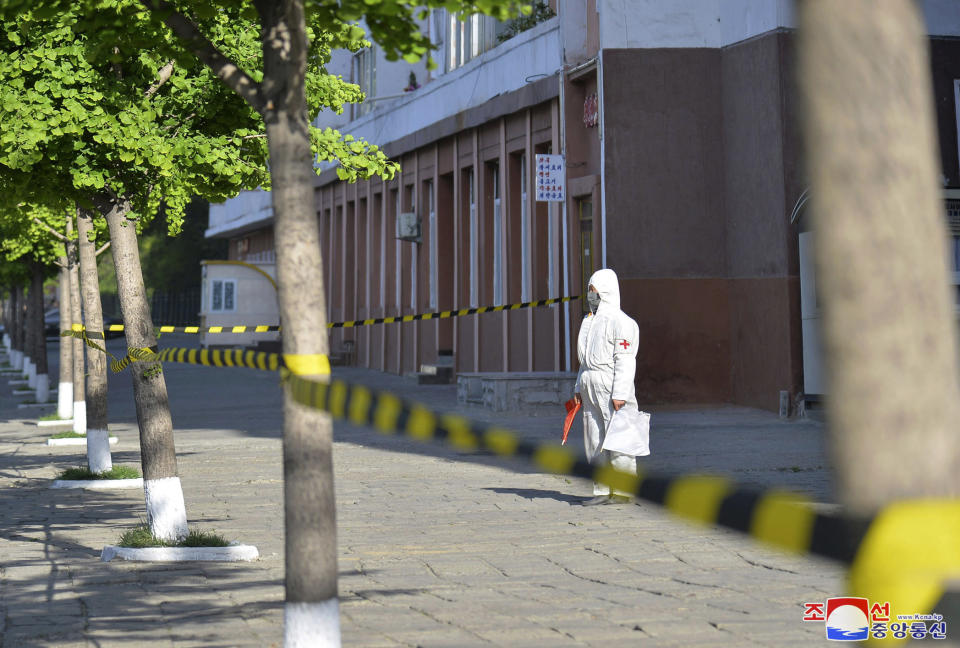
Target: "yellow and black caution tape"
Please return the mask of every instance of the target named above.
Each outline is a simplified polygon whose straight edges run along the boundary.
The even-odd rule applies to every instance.
[[[898,501],[872,518],[819,512],[803,495],[779,490],[763,492],[744,489],[722,476],[695,474],[673,476],[639,472],[635,476],[604,465],[593,465],[563,445],[533,443],[500,426],[480,424],[456,415],[439,415],[418,404],[405,401],[394,395],[335,380],[328,383],[283,373],[294,401],[357,425],[370,426],[385,434],[400,434],[419,441],[445,443],[463,451],[491,453],[504,458],[521,460],[545,472],[588,479],[660,506],[689,521],[732,529],[788,552],[820,556],[850,565],[850,593],[874,601],[892,601],[895,608],[909,614],[935,612],[954,623],[960,620],[960,594],[946,590],[948,580],[960,578],[960,499]]]
[[[65,330],[60,333],[61,337],[73,337],[81,339],[87,346],[100,351],[108,355],[116,360],[115,356],[93,340],[98,340],[105,341],[104,333],[96,331],[87,331],[80,325],[74,324],[71,330]]]
[[[452,318],[476,314],[499,312],[546,306],[573,301],[581,298],[581,295],[572,296],[503,305],[466,308],[455,310],[440,311],[409,315],[328,323],[328,328],[347,328],[365,326],[377,324]]]
[[[142,348],[130,348],[127,355],[122,359],[110,363],[110,368],[115,373],[119,373],[135,362],[171,362],[220,367],[235,367],[277,371],[284,365],[280,354],[238,349],[226,350],[208,349],[169,348],[161,350]]]
[[[793,493],[777,491],[762,493],[741,489],[724,477],[704,475],[665,476],[641,473],[636,476],[617,471],[608,465],[592,465],[571,449],[553,444],[535,444],[500,426],[479,424],[455,415],[439,415],[418,404],[407,402],[387,392],[375,392],[362,385],[354,385],[336,380],[326,383],[286,373],[284,377],[296,402],[358,425],[372,426],[384,434],[401,434],[420,441],[446,443],[461,450],[489,452],[502,457],[521,460],[547,472],[589,479],[664,507],[680,516],[703,524],[714,524],[746,533],[762,541],[792,552],[814,554],[850,564],[871,520],[842,518],[818,512],[806,498]]]
[[[450,318],[478,314],[508,311],[546,306],[578,300],[581,296],[571,296],[504,305],[488,306],[406,315],[327,323],[327,328],[350,328],[388,323],[400,323]],[[217,334],[228,333],[258,333],[277,332],[281,330],[280,325],[227,325],[202,327],[198,326],[176,326],[162,325],[154,328],[157,333]],[[104,327],[106,332],[124,332],[124,324],[115,324]],[[83,325],[74,324],[71,328],[75,331],[83,331]]]
[[[372,426],[383,434],[402,435],[421,442],[449,444],[460,450],[489,453],[507,459],[520,460],[546,472],[589,479],[663,507],[678,516],[702,524],[712,524],[745,533],[758,540],[790,552],[820,556],[850,565],[850,593],[877,601],[895,601],[896,608],[911,613],[935,612],[954,622],[960,620],[960,595],[946,591],[946,580],[960,578],[960,499],[905,501],[895,503],[872,518],[819,512],[805,496],[781,490],[762,492],[739,487],[725,477],[697,474],[673,476],[641,471],[634,475],[615,470],[609,465],[593,465],[565,446],[534,443],[503,427],[478,423],[453,414],[436,414],[424,406],[356,384],[310,379],[301,374],[329,374],[329,362],[323,354],[289,355],[243,350],[219,350],[171,348],[157,352],[149,349],[129,349],[131,361],[143,360],[279,371],[294,401],[358,425]]]

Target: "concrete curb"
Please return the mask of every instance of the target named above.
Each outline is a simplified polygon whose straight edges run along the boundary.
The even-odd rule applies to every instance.
[[[8,381],[8,385],[13,386],[26,385],[30,382],[27,380],[20,379],[16,380],[10,380]]]
[[[53,489],[78,489],[101,490],[143,488],[143,478],[137,478],[135,479],[111,479],[89,480],[54,480],[50,487]]]
[[[41,420],[36,421],[36,425],[40,427],[52,427],[60,425],[71,426],[72,428],[73,422],[73,418],[69,419]]]
[[[56,402],[48,402],[44,403],[22,403],[18,404],[18,408],[22,409],[26,408],[37,407],[45,407],[56,406]]]
[[[26,395],[35,394],[37,390],[35,389],[28,388],[24,389],[17,389],[12,392],[13,395]],[[57,389],[52,389],[54,390],[49,390],[49,394],[53,395],[58,393]]]
[[[88,444],[86,438],[66,437],[68,438],[51,438],[47,440],[47,446],[67,446],[84,445]],[[110,436],[110,445],[115,445],[118,441],[118,437]]]
[[[251,561],[260,557],[256,546],[236,544],[225,547],[156,547],[136,548],[122,547],[111,545],[105,546],[101,554],[101,561],[108,562],[114,559],[134,561],[153,562],[219,561]]]

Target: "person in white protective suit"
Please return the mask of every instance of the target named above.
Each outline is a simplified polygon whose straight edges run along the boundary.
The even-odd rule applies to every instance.
[[[589,280],[587,300],[591,312],[582,321],[578,339],[578,354],[580,365],[574,398],[582,403],[585,449],[588,461],[610,463],[615,469],[633,474],[637,472],[636,460],[634,456],[602,449],[605,432],[615,411],[625,407],[638,409],[634,384],[639,329],[636,322],[620,310],[620,293],[618,280],[614,270],[602,269],[594,273]],[[594,483],[594,499],[586,500],[582,505],[592,505],[628,502],[631,498],[625,493],[611,492],[606,485]]]

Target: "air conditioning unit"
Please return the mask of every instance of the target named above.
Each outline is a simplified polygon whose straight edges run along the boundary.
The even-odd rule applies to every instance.
[[[411,212],[399,214],[396,223],[396,238],[417,243],[421,242],[421,227],[420,220],[416,213]]]

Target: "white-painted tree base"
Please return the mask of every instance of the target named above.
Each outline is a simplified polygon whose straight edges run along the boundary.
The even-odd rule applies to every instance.
[[[215,561],[250,561],[255,560],[260,556],[256,546],[235,544],[225,547],[157,547],[135,548],[108,545],[102,550],[101,559],[104,563],[115,559],[133,561],[156,562]]]
[[[49,446],[87,446],[87,438],[73,438],[52,438],[47,440],[46,444]],[[118,441],[118,437],[111,436],[109,439],[110,445],[115,445]]]
[[[40,427],[70,426],[72,427],[73,423],[73,419],[58,419],[56,420],[40,420],[36,421],[36,425]]]
[[[18,371],[22,370],[23,366],[23,353],[20,351],[14,350],[10,352],[10,362],[13,369]]]
[[[75,400],[73,403],[73,431],[79,434],[85,434],[87,430],[87,426],[85,401],[81,400],[79,401]]]
[[[36,389],[36,364],[29,358],[25,358],[23,365],[23,371],[27,378],[28,384],[31,389]]]
[[[128,489],[141,488],[143,485],[143,478],[136,478],[134,479],[68,480],[54,480],[50,487],[54,489],[78,489],[99,490]]]
[[[341,636],[339,620],[339,608],[338,599],[334,598],[318,603],[285,603],[284,614],[284,648],[339,648],[341,644]]]
[[[57,413],[60,418],[66,420],[68,419],[72,421],[73,413],[73,382],[60,382],[58,390],[58,404]]]
[[[145,480],[144,491],[148,526],[154,537],[166,540],[175,540],[185,537],[188,533],[187,519],[181,483],[178,477]]]
[[[49,374],[38,374],[36,380],[36,399],[38,402],[45,403],[49,402],[51,393],[50,387]]]
[[[112,468],[112,460],[110,450],[109,436],[106,429],[88,429],[87,434],[87,449],[88,467],[91,472],[96,473],[102,473]]]

